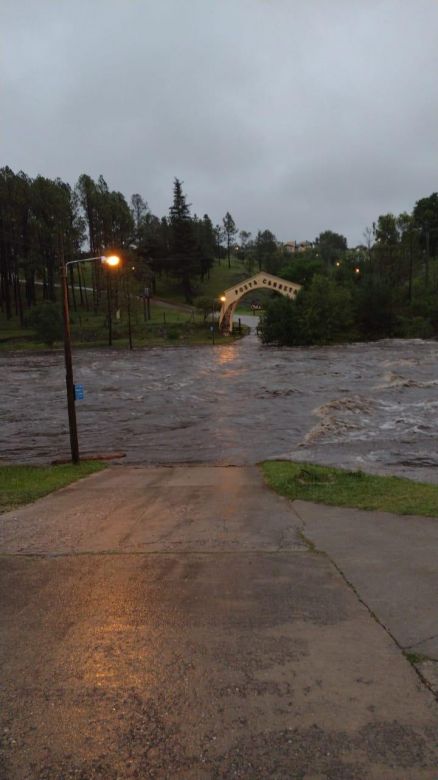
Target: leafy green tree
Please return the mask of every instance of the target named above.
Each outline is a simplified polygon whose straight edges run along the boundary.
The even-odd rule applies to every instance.
[[[374,230],[375,242],[373,250],[374,257],[377,263],[378,271],[385,284],[394,284],[399,276],[400,254],[400,233],[397,218],[393,213],[380,215],[377,221],[373,226]]]
[[[220,224],[216,224],[214,228],[215,239],[216,245],[216,256],[220,264],[221,259],[224,255],[224,251],[222,245],[225,235],[224,229]]]
[[[413,211],[413,223],[414,227],[418,228],[421,248],[424,250],[425,272],[425,277],[426,287],[428,286],[429,278],[429,266],[430,258],[438,256],[438,193],[433,193],[428,197],[420,199],[416,204]]]
[[[319,254],[328,267],[332,266],[343,254],[347,248],[347,239],[342,235],[327,229],[326,231],[321,232],[315,242],[316,247]]]
[[[282,267],[279,274],[282,278],[304,285],[308,285],[316,274],[325,274],[326,270],[326,266],[321,258],[306,258],[305,254],[295,257]]]
[[[100,248],[98,241],[98,226],[97,221],[98,207],[97,202],[98,198],[96,185],[92,178],[86,174],[82,174],[79,178],[76,187],[76,191],[78,195],[79,202],[85,216],[86,226],[88,234],[89,251],[91,256],[97,255]]]
[[[195,236],[198,247],[199,255],[201,280],[204,280],[205,274],[209,279],[210,270],[214,264],[215,248],[215,235],[213,226],[210,217],[205,213],[202,219],[198,219],[195,214],[193,221],[195,232]]]
[[[390,213],[379,216],[374,232],[376,241],[381,245],[388,246],[394,246],[398,244],[399,238],[399,233],[397,219],[392,213]]]
[[[412,215],[414,226],[420,229],[422,247],[427,253],[429,257],[436,257],[438,254],[438,193],[433,193],[428,197],[423,198],[416,202]]]
[[[301,343],[300,336],[302,330],[301,311],[296,302],[282,296],[271,299],[266,307],[264,312],[260,318],[259,331],[263,343],[270,344],[272,343],[281,346],[295,346]]]
[[[327,344],[351,340],[354,324],[354,310],[352,292],[324,276],[315,275],[312,280],[309,287],[301,289],[295,300],[283,299],[274,299],[269,303],[260,327],[264,342],[291,346],[296,345]]]
[[[302,292],[302,297],[299,305],[302,306],[303,324],[303,343],[312,344],[326,344],[341,341],[346,341],[350,340],[354,322],[354,313],[352,293],[350,289],[341,286],[332,280],[320,275],[315,275],[309,287]]]
[[[262,231],[258,231],[255,242],[255,255],[258,265],[259,271],[263,270],[272,273],[277,273],[277,266],[274,261],[274,257],[278,259],[278,267],[280,266],[281,260],[277,250],[277,244],[275,235],[268,229]]]
[[[372,276],[368,276],[360,286],[356,292],[355,306],[356,310],[356,322],[359,333],[364,339],[373,339],[393,336],[395,332],[396,319],[395,312],[395,299],[393,287],[382,280],[377,281]]]
[[[31,180],[22,172],[15,174],[9,167],[0,168],[0,306],[5,312],[8,319],[12,318],[12,311],[15,303],[15,312],[23,323],[23,307],[21,295],[20,276],[24,276],[32,282],[32,294],[29,305],[34,298],[34,275],[30,277],[32,246],[32,215],[30,194]]]
[[[77,251],[82,239],[81,227],[76,222],[73,210],[74,197],[70,186],[59,179],[51,180],[42,176],[37,176],[33,181],[31,187],[31,195],[32,211],[35,218],[34,239],[41,262],[40,270],[42,271],[44,298],[54,301],[56,297],[55,290],[55,281],[59,265],[62,259],[61,254],[62,250],[66,260]]]
[[[254,241],[251,240],[252,233],[242,229],[239,234],[240,246],[237,254],[238,258],[242,261],[248,274],[252,274],[256,260],[255,255],[255,246]]]
[[[140,194],[136,193],[131,196],[131,212],[134,229],[134,237],[137,242],[143,225],[147,219],[151,212],[150,211],[147,203]]]
[[[239,232],[240,246],[241,249],[244,253],[250,241],[252,233],[245,230],[242,230]]]

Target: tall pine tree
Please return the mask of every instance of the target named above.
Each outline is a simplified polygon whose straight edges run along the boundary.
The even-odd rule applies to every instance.
[[[231,261],[230,257],[231,249],[231,245],[234,237],[238,231],[235,223],[230,213],[228,211],[223,219],[223,224],[226,237],[227,244],[227,248],[228,268],[232,267],[231,266]]]
[[[170,226],[171,230],[170,241],[170,265],[172,272],[180,281],[187,302],[191,304],[193,297],[193,277],[200,273],[200,253],[196,238],[194,224],[190,214],[190,208],[186,201],[186,197],[182,190],[182,182],[175,177],[173,195],[173,203],[170,209]]]

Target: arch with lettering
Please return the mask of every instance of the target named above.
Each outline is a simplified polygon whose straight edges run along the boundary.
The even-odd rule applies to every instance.
[[[219,319],[219,326],[222,332],[231,334],[233,325],[233,316],[236,308],[240,300],[247,294],[256,290],[265,288],[270,289],[290,299],[294,299],[301,288],[300,284],[294,283],[268,273],[260,272],[253,276],[240,282],[234,286],[225,290],[221,297],[222,303]]]

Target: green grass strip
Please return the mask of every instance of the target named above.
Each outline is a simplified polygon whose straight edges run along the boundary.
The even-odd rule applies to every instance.
[[[261,464],[262,471],[269,486],[278,493],[292,500],[297,499],[329,505],[344,506],[368,510],[384,511],[404,515],[411,514],[438,518],[438,485],[421,483],[398,477],[369,475],[359,471],[351,471],[305,463],[284,461],[266,461]]]
[[[0,513],[33,501],[76,480],[104,469],[106,464],[96,461],[85,461],[76,466],[71,464],[50,466],[0,465]]]

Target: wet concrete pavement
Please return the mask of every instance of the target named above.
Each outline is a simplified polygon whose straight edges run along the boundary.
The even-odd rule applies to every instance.
[[[390,632],[403,649],[424,655],[438,661],[438,570],[437,561],[438,539],[438,518],[393,515],[389,513],[364,511],[348,508],[329,507],[296,500],[293,504],[294,511],[301,519],[304,534],[310,538],[317,548],[327,553],[364,600],[370,609]]]
[[[155,778],[262,778],[436,780],[438,761],[438,707],[431,692],[405,658],[374,605],[374,616],[361,591],[371,547],[367,547],[362,569],[354,561],[352,537],[343,553],[341,525],[336,527],[334,547],[327,552],[322,519],[300,501],[296,508],[267,489],[256,468],[171,467],[167,468],[112,468],[2,517],[0,588],[2,625],[0,633],[2,762],[0,776],[13,780]],[[384,559],[385,536],[376,537],[376,558]],[[348,584],[358,570],[357,591]],[[348,578],[341,572],[349,564]]]

